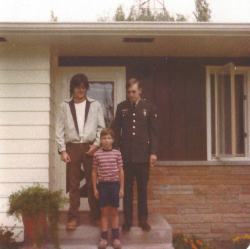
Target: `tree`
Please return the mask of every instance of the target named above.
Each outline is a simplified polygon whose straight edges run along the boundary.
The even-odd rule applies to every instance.
[[[55,22],[58,21],[58,17],[54,15],[54,11],[51,10],[51,22]]]
[[[145,8],[144,10],[143,8],[138,18],[138,21],[154,21],[154,17],[151,12],[149,8]]]
[[[115,20],[113,21],[125,21],[126,20],[125,17],[125,13],[124,13],[122,5],[119,5],[116,11],[115,15],[113,19]]]
[[[178,22],[183,22],[187,21],[187,19],[183,14],[177,13],[176,12],[176,17],[177,15],[176,20]]]
[[[125,20],[130,21],[136,21],[136,10],[134,5],[130,8],[130,12],[128,18]]]
[[[158,13],[157,15],[156,13],[154,20],[157,21],[166,21],[166,18],[164,14],[162,13]]]
[[[196,11],[194,12],[193,13],[195,17],[197,22],[209,22],[211,17],[211,10],[209,8],[209,4],[205,1],[207,0],[195,0],[195,5]]]
[[[150,8],[146,8],[142,9],[141,13],[138,18],[137,21],[173,21],[173,22],[175,21],[174,17],[170,16],[169,12],[164,8],[163,11],[159,12],[155,12],[154,15],[151,11]]]
[[[117,21],[170,21],[174,22],[175,19],[172,15],[171,17],[169,13],[165,8],[160,12],[158,12],[152,13],[150,8],[149,7],[140,9],[134,5],[130,8],[130,11],[128,17],[126,18],[122,5],[119,5],[116,10],[115,15],[111,19],[109,13],[107,13],[103,16],[98,18],[98,21],[112,21],[110,20]],[[179,19],[178,21],[185,21],[187,20],[183,14]]]
[[[169,13],[164,7],[164,12],[156,13],[156,15],[154,17],[155,21],[167,21],[174,22],[175,20],[175,19],[172,15],[171,17]]]

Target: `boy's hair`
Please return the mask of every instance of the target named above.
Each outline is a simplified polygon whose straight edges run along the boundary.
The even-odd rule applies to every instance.
[[[134,78],[130,78],[127,82],[126,85],[126,90],[127,90],[134,85],[137,84],[139,90],[140,87],[141,89],[141,83],[138,79]]]
[[[110,136],[114,139],[115,136],[113,130],[109,128],[103,128],[101,132],[100,137],[101,137],[108,135],[112,135]]]
[[[82,84],[83,84],[86,89],[88,90],[89,88],[89,84],[87,76],[83,74],[77,74],[73,76],[70,82],[70,93],[72,94],[74,93],[74,89],[75,87],[79,87],[81,83]]]

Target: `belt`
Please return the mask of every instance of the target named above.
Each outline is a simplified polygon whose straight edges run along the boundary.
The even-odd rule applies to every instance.
[[[72,145],[76,144],[87,145],[93,145],[93,143],[67,143],[66,145],[71,145],[72,144]]]

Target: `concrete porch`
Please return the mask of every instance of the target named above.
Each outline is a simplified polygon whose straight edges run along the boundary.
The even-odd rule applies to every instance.
[[[134,219],[133,226],[129,232],[123,232],[120,227],[120,239],[122,244],[122,248],[127,249],[174,249],[172,246],[172,228],[164,218],[162,215],[156,214],[150,214],[149,217],[149,223],[152,228],[150,232],[146,232],[137,226],[138,223],[136,219]],[[66,230],[66,223],[67,219],[66,214],[63,214],[61,218],[60,231],[60,245],[61,249],[96,249],[98,245],[100,238],[100,228],[95,226],[91,225],[89,221],[88,214],[81,214],[80,217],[79,225],[76,230],[72,231]],[[112,239],[111,230],[109,227],[109,233],[108,244],[107,249],[113,248],[112,243]],[[48,241],[44,248],[46,249],[50,249],[54,248]],[[120,214],[120,226],[123,224],[123,216],[124,215]]]

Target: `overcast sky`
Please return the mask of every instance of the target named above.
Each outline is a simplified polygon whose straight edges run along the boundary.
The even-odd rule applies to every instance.
[[[45,22],[50,21],[50,13],[52,9],[60,22],[80,22],[84,21],[91,22],[97,21],[98,17],[106,15],[108,12],[112,17],[116,9],[120,4],[124,7],[124,10],[128,13],[130,8],[135,2],[137,0],[60,0],[0,0],[0,22]],[[250,22],[250,0],[207,0],[212,11],[212,22]],[[189,17],[189,21],[195,21],[192,13],[195,9],[194,0],[165,0],[165,6],[171,15],[175,15],[176,12],[181,13]]]

